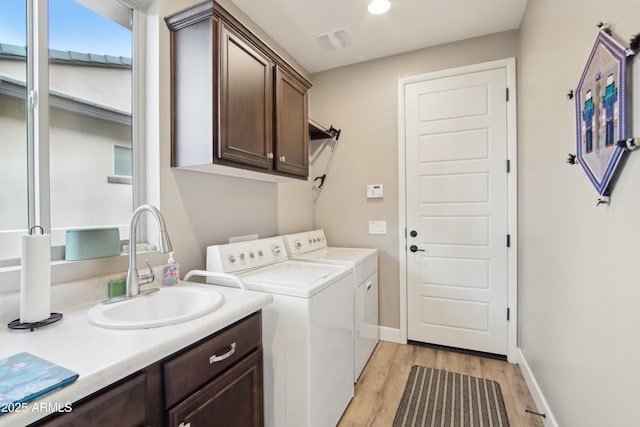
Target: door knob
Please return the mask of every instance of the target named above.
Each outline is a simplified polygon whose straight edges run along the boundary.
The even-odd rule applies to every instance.
[[[417,237],[418,234],[416,230],[412,230],[410,233],[410,236],[413,237]]]
[[[409,248],[411,252],[424,251],[426,250],[423,249],[417,249],[419,248],[415,245],[411,245],[410,248]]]

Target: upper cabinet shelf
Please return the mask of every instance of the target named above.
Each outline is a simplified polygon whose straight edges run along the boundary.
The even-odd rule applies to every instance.
[[[164,19],[171,31],[172,129],[172,166],[249,177],[255,174],[246,172],[259,172],[264,180],[277,180],[291,178],[307,179],[308,175],[308,91],[311,86],[310,82],[253,33],[245,27],[216,2],[209,1]],[[229,168],[244,169],[243,173],[230,172]]]

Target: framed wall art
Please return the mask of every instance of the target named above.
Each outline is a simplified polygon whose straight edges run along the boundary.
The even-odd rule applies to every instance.
[[[599,32],[575,92],[577,160],[600,196],[609,196],[611,180],[615,173],[626,150],[617,143],[627,138],[627,79],[628,71],[627,56],[630,51],[619,45],[604,29]]]

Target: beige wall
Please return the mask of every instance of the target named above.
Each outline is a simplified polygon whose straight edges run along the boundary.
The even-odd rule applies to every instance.
[[[602,20],[613,24],[614,34],[626,45],[631,36],[640,30],[638,18],[639,0],[619,0],[608,2],[589,0],[566,0],[561,3],[551,0],[530,0],[521,28],[519,62],[519,256],[519,343],[560,426],[636,426],[640,418],[638,352],[640,348],[640,328],[638,255],[640,200],[638,186],[640,179],[640,152],[631,152],[612,193],[611,205],[596,207],[597,193],[579,166],[568,166],[564,161],[568,153],[575,153],[574,106],[564,95],[577,84],[597,34],[596,23]],[[633,128],[637,137],[640,129],[640,63],[634,61],[634,111]]]
[[[325,229],[329,243],[336,246],[356,246],[377,248],[379,252],[380,298],[380,322],[382,326],[399,329],[398,238],[398,165],[397,86],[399,78],[455,67],[516,56],[517,32],[511,31],[408,53],[319,73],[311,76],[314,86],[311,91],[310,116],[315,120],[326,125],[332,124],[342,130],[336,153],[324,187],[314,205],[314,227]],[[368,201],[366,197],[366,184],[384,184],[384,199]],[[369,220],[387,220],[387,235],[368,235]],[[322,175],[328,160],[328,149],[313,164],[313,176]],[[312,155],[321,148],[318,142],[310,142]]]

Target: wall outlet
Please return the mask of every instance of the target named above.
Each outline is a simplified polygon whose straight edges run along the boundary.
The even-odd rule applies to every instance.
[[[386,221],[369,221],[369,234],[386,234]]]

